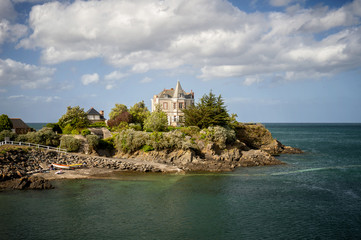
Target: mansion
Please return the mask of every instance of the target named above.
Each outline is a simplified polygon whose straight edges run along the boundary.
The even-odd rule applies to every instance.
[[[160,105],[162,110],[167,114],[168,118],[168,124],[172,126],[180,126],[183,122],[184,113],[181,111],[191,105],[194,105],[194,92],[186,93],[182,88],[179,81],[177,81],[176,89],[170,88],[172,89],[165,89],[157,95],[154,95],[151,101],[152,107],[151,106],[152,113],[156,109],[156,105]]]

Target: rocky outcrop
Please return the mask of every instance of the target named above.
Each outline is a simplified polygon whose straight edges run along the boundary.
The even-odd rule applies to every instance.
[[[299,154],[304,152],[301,149],[295,148],[288,146],[283,145],[282,143],[275,139],[273,139],[271,143],[266,145],[261,146],[260,149],[272,155],[287,154]]]
[[[16,178],[11,180],[0,182],[0,189],[4,189],[13,190],[13,189],[20,190],[35,190],[50,189],[54,188],[50,183],[49,181],[44,179],[44,178],[36,176],[25,176],[20,178]]]

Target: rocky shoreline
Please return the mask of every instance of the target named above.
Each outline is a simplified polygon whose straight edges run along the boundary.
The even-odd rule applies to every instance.
[[[210,172],[218,172],[231,171],[235,168],[240,167],[248,167],[285,164],[279,160],[274,156],[282,154],[298,154],[303,152],[299,149],[284,145],[272,137],[270,133],[263,125],[256,124],[254,125],[241,125],[237,130],[236,141],[231,144],[221,148],[217,143],[201,140],[196,141],[197,146],[195,149],[181,150],[172,149],[147,151],[139,150],[128,153],[118,152],[118,154],[112,157],[103,157],[96,155],[90,155],[78,153],[60,153],[53,151],[28,148],[29,147],[0,146],[0,189],[47,189],[52,188],[50,180],[69,178],[97,178],[100,174],[105,175],[115,171],[173,173],[184,173],[193,171]],[[54,163],[63,164],[76,164],[80,163],[87,167],[82,169],[70,170],[64,174],[56,175],[54,171],[49,171],[49,166]]]

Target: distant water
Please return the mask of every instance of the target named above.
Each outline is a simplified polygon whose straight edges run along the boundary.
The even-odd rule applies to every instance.
[[[25,123],[31,128],[33,128],[37,131],[41,129],[46,126],[47,123]]]
[[[361,239],[361,124],[266,124],[274,136],[283,143],[303,149],[307,153],[300,155],[284,155],[279,158],[288,165],[247,168],[240,168],[230,173],[188,174],[184,176],[156,174],[116,174],[113,180],[69,180],[56,182],[57,189],[45,191],[17,191],[0,193],[0,239],[228,239]]]

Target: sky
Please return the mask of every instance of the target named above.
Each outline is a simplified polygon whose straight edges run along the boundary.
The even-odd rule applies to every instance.
[[[151,98],[166,88],[175,88],[178,79],[186,92],[194,91],[196,102],[209,91],[222,96],[229,112],[237,114],[237,119],[242,122],[361,122],[361,0],[254,0],[250,1],[232,0],[91,0],[87,1],[75,0],[58,1],[46,0],[0,0],[0,114],[6,114],[11,118],[21,118],[26,122],[56,122],[66,112],[67,106],[79,106],[86,111],[93,106],[97,111],[104,110],[106,117],[117,102],[130,107],[143,99],[150,110]]]

